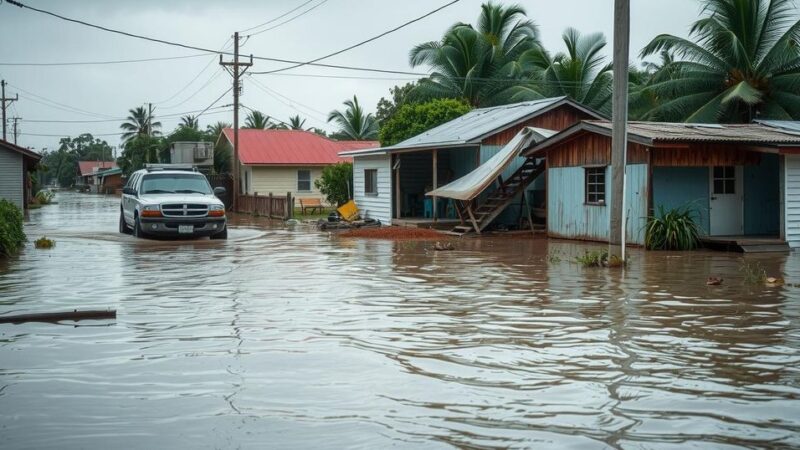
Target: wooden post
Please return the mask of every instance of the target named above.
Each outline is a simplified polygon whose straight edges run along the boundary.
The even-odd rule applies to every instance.
[[[274,213],[273,208],[273,194],[271,191],[268,196],[268,209],[267,214],[269,218],[272,218]]]
[[[286,196],[287,202],[286,200],[287,205],[286,209],[287,209],[286,219],[292,219],[293,215],[293,201],[291,192],[289,191]]]
[[[617,257],[624,262],[625,256],[625,220],[624,216],[625,202],[625,179],[627,132],[628,82],[629,39],[630,25],[630,0],[615,0],[614,7],[614,28],[612,113],[611,197],[609,215],[609,257]]]
[[[395,207],[396,208],[395,215],[397,219],[401,219],[402,201],[402,194],[400,184],[400,169],[401,171],[400,162],[401,155],[396,153],[395,158],[395,164],[392,166],[395,167]]]
[[[433,180],[433,189],[438,188],[438,149],[432,150]],[[433,195],[432,200],[432,213],[433,221],[436,222],[438,221],[438,207],[437,197]]]
[[[527,212],[527,216],[532,235],[535,236],[535,231],[534,224],[532,218],[530,203],[528,198],[527,191],[528,190],[523,189],[523,193],[522,191],[523,198]]]

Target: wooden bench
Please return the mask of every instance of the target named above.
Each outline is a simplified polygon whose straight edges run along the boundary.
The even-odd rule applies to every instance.
[[[307,198],[303,199],[299,199],[301,209],[301,213],[305,215],[310,208],[312,214],[318,210],[322,213],[323,206],[319,198]]]

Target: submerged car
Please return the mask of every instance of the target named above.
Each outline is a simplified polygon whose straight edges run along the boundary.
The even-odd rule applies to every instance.
[[[218,197],[226,192],[222,187],[212,188],[204,174],[190,170],[180,170],[166,166],[150,167],[134,172],[130,177],[122,193],[118,231],[139,237],[150,236],[208,236],[212,239],[227,239],[227,228],[225,206]]]

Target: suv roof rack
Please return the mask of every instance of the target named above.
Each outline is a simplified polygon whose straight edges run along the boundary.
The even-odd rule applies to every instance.
[[[197,169],[194,165],[190,164],[145,164],[145,169],[149,172],[153,171],[172,170],[176,170],[197,171]]]

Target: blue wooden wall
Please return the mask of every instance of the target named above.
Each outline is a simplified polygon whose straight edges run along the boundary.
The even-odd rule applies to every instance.
[[[780,235],[780,178],[779,173],[780,167],[778,154],[763,154],[761,164],[757,166],[744,166],[744,232],[748,235]]]
[[[585,205],[585,169],[581,167],[560,167],[549,169],[547,180],[548,210],[548,232],[551,236],[576,239],[607,241],[609,229],[609,203],[611,199],[610,183],[611,179],[611,167],[606,167],[606,205]],[[627,218],[626,235],[627,243],[644,245],[644,227],[647,215],[647,166],[643,164],[627,165],[626,180],[626,212]]]
[[[699,224],[704,233],[708,234],[710,229],[709,214],[709,167],[654,167],[652,178],[653,200],[654,214],[658,215],[660,206],[667,210],[689,205],[696,210],[699,215]]]

